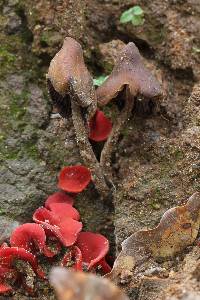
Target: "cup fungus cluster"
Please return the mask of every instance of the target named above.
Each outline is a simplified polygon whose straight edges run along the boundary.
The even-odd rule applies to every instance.
[[[53,103],[57,108],[59,113],[66,118],[72,116],[73,123],[75,130],[77,142],[84,163],[91,171],[93,180],[100,195],[107,197],[111,191],[110,187],[113,186],[112,177],[112,173],[110,169],[112,152],[118,140],[121,130],[130,116],[137,99],[144,102],[153,99],[157,99],[161,94],[161,89],[159,83],[144,65],[142,58],[136,46],[132,43],[127,44],[119,55],[112,72],[103,84],[95,90],[92,78],[84,62],[83,53],[80,43],[69,37],[66,37],[61,49],[51,61],[47,76],[47,82],[49,93]],[[102,107],[112,101],[116,101],[120,97],[123,103],[123,109],[119,110],[119,114],[112,127],[111,121],[97,107]],[[99,159],[95,156],[90,140],[97,142],[105,141],[105,143]]]
[[[85,189],[91,180],[91,173],[85,166],[74,166],[64,167],[61,171],[59,176],[58,185],[61,190],[49,196],[46,200],[43,207],[39,207],[33,214],[33,219],[34,223],[26,223],[19,226],[13,231],[10,237],[10,245],[3,243],[0,248],[0,294],[8,293],[18,286],[22,285],[28,292],[33,292],[33,286],[29,284],[28,275],[25,270],[31,269],[31,272],[41,279],[45,279],[46,277],[44,272],[40,266],[39,261],[42,256],[49,258],[59,255],[62,248],[66,248],[66,253],[59,263],[63,266],[70,267],[76,270],[83,271],[92,271],[101,270],[104,274],[110,272],[111,268],[106,262],[105,257],[109,250],[109,242],[103,235],[90,232],[82,232],[82,225],[79,212],[73,207],[74,201],[74,194],[78,193]],[[73,194],[68,195],[66,192]]]

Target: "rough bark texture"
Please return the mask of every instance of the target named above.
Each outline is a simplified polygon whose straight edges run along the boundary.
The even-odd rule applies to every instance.
[[[169,208],[181,204],[195,192],[200,190],[200,117],[199,113],[200,101],[200,7],[198,1],[192,0],[187,1],[161,0],[145,1],[123,0],[119,1],[93,0],[60,1],[42,0],[37,1],[11,0],[3,0],[0,4],[0,119],[0,206],[0,227],[7,225],[8,232],[19,222],[30,220],[35,208],[42,205],[47,195],[56,190],[56,176],[62,166],[81,163],[71,119],[65,121],[52,113],[52,108],[46,93],[45,76],[50,60],[60,47],[65,36],[70,35],[82,43],[87,64],[93,74],[108,74],[112,68],[118,49],[121,49],[121,40],[125,42],[134,41],[145,58],[146,63],[162,84],[165,96],[156,110],[151,104],[143,106],[137,103],[134,118],[130,118],[126,127],[121,134],[117,149],[112,158],[112,170],[117,193],[109,207],[100,201],[93,187],[77,197],[76,205],[81,213],[86,229],[99,231],[107,235],[112,242],[112,252],[120,250],[120,245],[124,238],[138,230],[152,227],[159,222],[161,215]],[[165,262],[169,267],[170,272],[176,272],[170,288],[166,295],[166,299],[191,299],[199,280],[199,264],[194,255],[196,249],[191,247],[187,252]],[[151,284],[145,278],[143,284],[136,288],[130,285],[129,292],[130,299],[161,299],[156,286],[160,284],[157,279]],[[130,24],[120,25],[119,20],[122,11],[136,4],[143,8],[145,16],[144,26],[134,27]],[[23,290],[7,299],[55,299],[52,291],[38,283],[36,297],[23,296]],[[109,105],[104,112],[114,120],[116,107]],[[190,277],[191,267],[184,268],[184,262],[191,258],[195,269]],[[179,296],[178,291],[184,287],[188,294]],[[176,277],[181,282],[178,289]],[[152,289],[155,295],[151,295]]]

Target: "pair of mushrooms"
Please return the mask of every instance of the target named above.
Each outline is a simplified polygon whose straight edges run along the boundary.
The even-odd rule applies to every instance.
[[[68,36],[64,41],[62,48],[51,61],[47,76],[47,81],[49,92],[53,102],[57,107],[60,114],[64,117],[72,116],[74,126],[78,145],[80,150],[80,153],[85,164],[91,171],[95,185],[101,195],[108,195],[110,189],[111,175],[111,157],[113,149],[117,142],[122,128],[130,116],[135,103],[136,97],[147,99],[157,98],[161,93],[161,89],[159,84],[152,74],[145,67],[143,63],[142,58],[136,46],[132,42],[126,45],[120,54],[111,74],[103,84],[95,90],[92,78],[84,62],[83,53],[82,49],[79,43]],[[101,153],[100,161],[99,162],[94,153],[88,137],[88,123],[95,114],[97,110],[97,103],[101,108],[112,100],[115,100],[121,91],[124,96],[124,106],[114,124],[111,132],[107,140]]]

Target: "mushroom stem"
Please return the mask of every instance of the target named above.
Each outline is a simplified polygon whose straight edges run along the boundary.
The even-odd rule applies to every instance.
[[[103,172],[97,159],[93,151],[90,143],[88,139],[88,133],[86,129],[81,109],[81,107],[76,104],[75,101],[71,101],[72,115],[73,122],[76,134],[77,143],[80,151],[81,156],[85,164],[91,171],[95,185],[101,196],[108,196],[109,190],[108,186],[107,186]]]
[[[125,103],[124,107],[122,111],[116,120],[114,124],[111,132],[107,140],[101,153],[100,162],[100,164],[103,170],[106,177],[109,181],[113,181],[112,180],[111,157],[118,140],[120,134],[122,129],[128,120],[131,114],[134,104],[133,98],[130,96],[130,92],[128,87],[126,87],[125,94]]]

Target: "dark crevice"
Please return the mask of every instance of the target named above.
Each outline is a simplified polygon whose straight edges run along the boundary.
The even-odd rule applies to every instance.
[[[31,31],[28,27],[28,23],[27,18],[26,16],[23,8],[19,6],[19,7],[16,8],[16,13],[21,19],[22,25],[21,34],[23,39],[25,43],[29,45],[32,44],[33,40],[33,35]]]
[[[193,71],[191,67],[187,67],[189,68],[183,69],[170,70],[172,71],[175,78],[180,80],[185,79],[193,82],[195,81]]]

